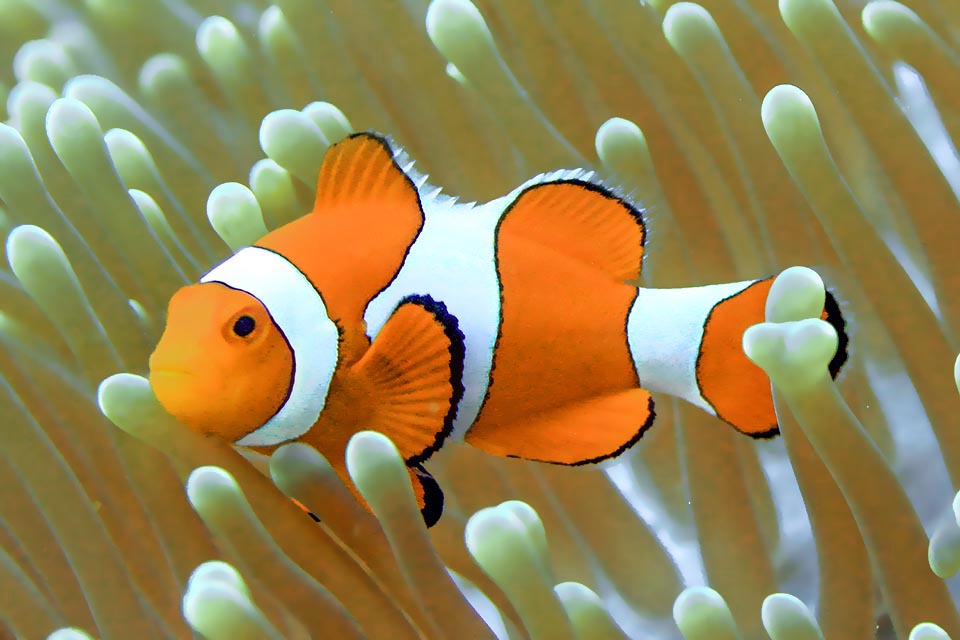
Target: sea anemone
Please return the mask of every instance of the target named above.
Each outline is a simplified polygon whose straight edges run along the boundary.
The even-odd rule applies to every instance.
[[[960,431],[956,430],[960,307],[958,164],[960,4],[948,1],[781,0],[616,2],[293,0],[0,0],[0,90],[6,98],[6,124],[0,124],[0,216],[9,268],[0,269],[0,397],[4,419],[0,503],[0,635],[28,638],[235,638],[370,637],[624,638],[959,638],[960,496]],[[429,533],[423,526],[401,460],[389,440],[371,431],[355,435],[346,455],[350,476],[373,513],[360,506],[323,457],[305,445],[288,445],[263,461],[182,428],[160,408],[143,376],[170,294],[237,248],[308,210],[324,149],[354,129],[389,132],[444,191],[468,201],[497,197],[538,171],[588,165],[644,206],[650,230],[644,284],[663,287],[741,280],[779,272],[763,322],[744,334],[745,352],[771,377],[783,438],[754,442],[688,405],[658,397],[658,422],[614,467],[571,469],[490,457],[466,447],[447,447],[429,462],[447,497],[444,517]],[[819,317],[825,284],[841,302],[851,340],[848,365],[836,384],[826,372],[839,335]],[[289,497],[317,514],[315,524]]]

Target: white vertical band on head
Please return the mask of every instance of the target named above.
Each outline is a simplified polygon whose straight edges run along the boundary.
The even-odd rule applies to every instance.
[[[305,275],[291,262],[275,252],[258,247],[245,247],[203,276],[200,283],[218,282],[251,295],[261,302],[285,336],[292,350],[294,374],[289,396],[280,410],[263,425],[235,442],[244,446],[264,446],[280,444],[303,435],[315,424],[325,404],[329,384],[337,364],[339,336],[338,328],[329,317],[322,297]]]

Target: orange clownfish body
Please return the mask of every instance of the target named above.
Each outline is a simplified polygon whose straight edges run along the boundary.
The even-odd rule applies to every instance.
[[[161,404],[189,428],[265,452],[290,441],[304,441],[321,451],[346,481],[344,450],[352,434],[369,428],[389,435],[405,458],[425,520],[432,525],[442,510],[442,492],[421,464],[447,440],[458,438],[491,454],[572,465],[612,459],[637,441],[654,420],[653,390],[683,398],[751,435],[765,438],[778,432],[768,377],[745,357],[740,346],[743,330],[762,320],[771,279],[680,289],[637,288],[646,234],[641,212],[580,169],[537,176],[503,197],[481,205],[465,205],[427,188],[398,164],[399,153],[382,137],[364,132],[330,147],[322,164],[314,210],[236,253],[171,298],[165,332],[150,360],[150,381]],[[838,329],[842,343],[830,367],[834,376],[844,361],[846,340],[838,307],[829,293],[823,315]]]

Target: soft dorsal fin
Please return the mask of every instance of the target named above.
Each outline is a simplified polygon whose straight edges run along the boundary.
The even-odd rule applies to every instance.
[[[454,317],[448,313],[444,305],[427,296],[411,296],[403,300],[377,335],[368,351],[352,368],[351,373],[361,376],[369,388],[373,409],[364,427],[386,434],[395,444],[409,466],[418,465],[438,449],[451,430],[463,391],[462,379],[464,355],[463,336]]]
[[[322,213],[336,210],[344,206],[366,205],[372,202],[382,206],[386,203],[399,203],[398,210],[417,210],[421,207],[417,187],[396,162],[394,151],[386,139],[374,133],[364,132],[352,134],[329,148],[324,158],[318,179],[314,212]]]
[[[469,430],[465,437],[467,443],[491,454],[566,465],[579,465],[600,462],[615,457],[633,445],[653,423],[655,418],[654,403],[650,393],[644,389],[636,388],[587,399],[518,420],[514,423]]]
[[[502,219],[511,218],[511,234],[522,233],[526,238],[552,248],[568,257],[604,271],[618,282],[633,281],[639,279],[645,239],[645,227],[640,211],[605,187],[596,183],[577,179],[569,179],[537,184],[526,188],[506,210]]]

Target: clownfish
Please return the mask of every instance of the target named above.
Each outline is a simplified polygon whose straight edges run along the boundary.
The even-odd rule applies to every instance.
[[[595,463],[614,458],[636,443],[655,420],[653,391],[674,395],[729,423],[740,432],[763,439],[779,432],[768,376],[741,351],[744,329],[762,321],[772,278],[678,289],[638,288],[646,236],[642,210],[583,170],[556,171],[532,178],[504,196],[483,204],[460,204],[413,173],[402,152],[380,134],[357,133],[329,147],[321,165],[314,210],[241,249],[171,297],[164,332],[149,360],[149,380],[161,406],[188,428],[266,454],[285,442],[302,441],[321,451],[350,488],[344,457],[347,442],[358,430],[376,430],[390,437],[404,458],[425,522],[432,526],[442,513],[443,492],[422,464],[445,443],[458,439],[491,454],[566,465]],[[847,356],[844,323],[835,298],[828,293],[822,316],[837,329],[841,342],[829,369],[835,377]]]

